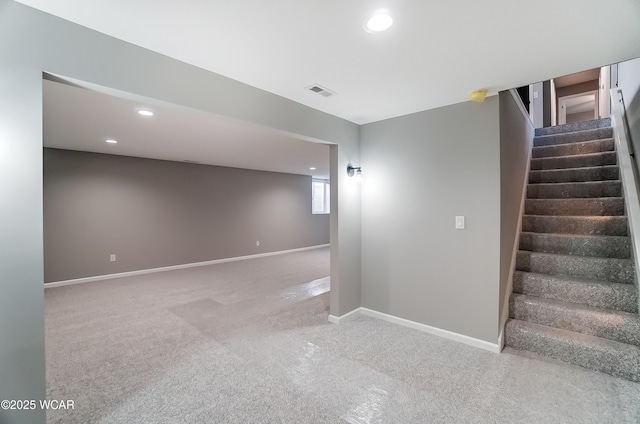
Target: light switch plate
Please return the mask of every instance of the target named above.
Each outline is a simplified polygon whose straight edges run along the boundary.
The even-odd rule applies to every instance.
[[[456,216],[455,219],[455,228],[458,229],[465,229],[465,217],[463,216]]]

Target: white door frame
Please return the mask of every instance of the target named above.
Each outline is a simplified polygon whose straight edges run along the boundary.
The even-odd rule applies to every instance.
[[[593,90],[584,92],[558,98],[558,125],[566,124],[566,101],[575,98],[580,97],[591,94],[595,94],[594,109],[594,114],[593,118],[596,119],[598,118],[598,111],[599,101],[598,90]]]
[[[609,96],[610,88],[610,75],[611,71],[610,66],[606,66],[601,68],[600,76],[599,81],[600,86],[599,87],[600,94],[599,103],[599,118],[606,118],[610,116],[610,94]]]
[[[551,79],[550,81],[551,109],[551,126],[556,126],[557,124],[557,115],[558,117],[557,108],[558,103],[557,100],[557,96],[554,79]]]

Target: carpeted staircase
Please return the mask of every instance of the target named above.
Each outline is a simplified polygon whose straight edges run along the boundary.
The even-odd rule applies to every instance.
[[[536,130],[518,253],[513,282],[513,293],[510,299],[510,319],[505,328],[506,346],[532,352],[634,381],[640,382],[640,317],[638,313],[638,294],[635,284],[635,267],[633,262],[625,207],[610,120],[603,119]]]

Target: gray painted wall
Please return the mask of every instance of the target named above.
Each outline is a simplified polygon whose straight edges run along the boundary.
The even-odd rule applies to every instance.
[[[361,284],[341,284],[340,281],[361,281],[361,227],[360,186],[346,174],[347,165],[351,163],[355,166],[360,163],[359,154],[349,154],[338,146],[330,146],[330,181],[341,181],[340,193],[336,193],[332,183],[331,196],[331,239],[331,251],[330,255],[331,267],[330,315],[340,316],[355,310],[361,306]],[[339,201],[340,207],[340,216],[336,215],[334,208]],[[353,225],[356,221],[359,225]]]
[[[618,86],[622,91],[630,133],[635,153],[636,151],[635,160],[640,170],[640,154],[636,153],[640,151],[640,58],[629,61],[618,63]]]
[[[49,282],[190,263],[325,244],[329,243],[329,215],[312,215],[311,210],[311,177],[307,176],[192,164],[44,148],[44,262],[45,282]],[[117,262],[110,262],[109,256],[116,253]]]
[[[352,123],[224,77],[118,40],[8,0],[0,0],[0,142],[1,195],[3,206],[0,210],[2,233],[0,244],[3,256],[0,274],[0,399],[43,399],[45,395],[43,292],[42,169],[42,72],[45,71],[263,126],[311,140],[335,143],[332,167],[336,170],[332,188],[337,199],[332,204],[332,295],[331,314],[342,315],[359,306],[360,240],[360,198],[351,189],[344,170],[348,162],[359,163],[359,127]],[[44,423],[45,411],[0,411],[0,423]],[[339,243],[346,247],[338,250]]]
[[[572,123],[591,120],[595,119],[594,116],[594,111],[585,111],[587,112],[582,112],[570,114],[566,115],[566,122],[567,124]]]
[[[0,400],[45,399],[45,361],[44,342],[42,238],[42,143],[40,71],[33,67],[14,66],[4,53],[5,47],[14,43],[4,32],[6,23],[3,17],[5,6],[0,2],[0,63],[0,196],[1,200],[0,215],[0,309]],[[0,409],[0,422],[4,424],[44,423],[45,411],[7,411]]]
[[[361,128],[361,154],[365,181],[362,187],[362,303],[364,307],[494,343],[498,340],[500,268],[500,161],[499,106],[498,97],[494,95],[481,104],[467,102],[365,125]],[[467,230],[455,230],[455,215],[466,215]]]
[[[524,116],[511,93],[506,91],[499,94],[500,106],[500,178],[501,182],[500,199],[500,213],[501,217],[500,228],[500,318],[508,307],[505,303],[512,290],[509,284],[514,246],[518,243],[520,209],[525,181],[529,179],[526,172],[534,135],[534,129],[530,119]],[[500,322],[500,327],[504,323]]]

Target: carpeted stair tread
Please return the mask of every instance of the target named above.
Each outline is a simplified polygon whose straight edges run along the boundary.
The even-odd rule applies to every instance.
[[[541,325],[525,321],[511,319],[507,323],[505,329],[505,340],[507,345],[513,348],[529,351],[590,369],[607,373],[615,376],[640,383],[640,347],[588,335]]]
[[[565,124],[549,127],[539,128],[535,129],[535,136],[540,136],[587,130],[610,127],[611,125],[611,118],[603,118],[601,119]]]
[[[610,138],[614,137],[612,128],[597,128],[582,131],[578,131],[554,134],[538,136],[534,136],[533,145],[535,147],[548,146],[552,145],[572,143]]]
[[[629,284],[633,284],[635,277],[635,267],[633,261],[629,259],[586,257],[552,253],[544,253],[519,250],[516,256],[516,270],[546,274],[591,278],[606,281]]]
[[[626,216],[561,216],[539,215],[524,215],[522,218],[522,231],[528,232],[547,233],[570,234],[597,235],[624,236],[628,236],[628,221]]]
[[[568,198],[584,198],[607,197],[618,197],[622,196],[622,186],[620,180],[613,180],[609,181],[595,181],[583,182],[561,183],[550,183],[528,184],[527,189],[527,198],[547,199]]]
[[[577,182],[593,181],[612,180],[619,180],[619,169],[617,165],[606,165],[604,166],[597,166],[580,168],[560,169],[538,170],[533,170],[529,172],[529,184],[540,183],[554,183]]]
[[[536,136],[533,141],[521,230],[513,280],[513,292],[509,299],[509,319],[505,328],[505,344],[511,348],[525,350],[631,380],[640,382],[640,320],[636,276],[622,187],[610,120],[603,119],[535,130]]]
[[[519,249],[525,251],[595,257],[629,259],[631,254],[630,238],[622,236],[597,236],[591,235],[557,234],[526,232],[520,232]]]
[[[602,152],[600,153],[595,153],[579,155],[572,155],[547,158],[532,158],[530,164],[532,170],[570,169],[579,168],[599,166],[616,165],[617,161],[616,152]]]
[[[544,274],[521,271],[515,271],[513,277],[513,292],[517,293],[598,307],[632,313],[638,313],[638,291],[634,285],[608,282],[583,278]]]
[[[624,197],[604,197],[600,198],[581,198],[549,199],[525,199],[525,214],[532,215],[580,216],[623,216],[625,213]]]
[[[542,158],[575,155],[595,153],[601,152],[614,151],[615,147],[614,140],[610,138],[608,139],[594,140],[572,143],[552,145],[548,146],[534,147],[532,150],[532,158]]]
[[[611,310],[573,303],[521,294],[514,294],[510,300],[510,317],[516,319],[567,330],[629,344],[640,346],[640,318],[637,314]]]

